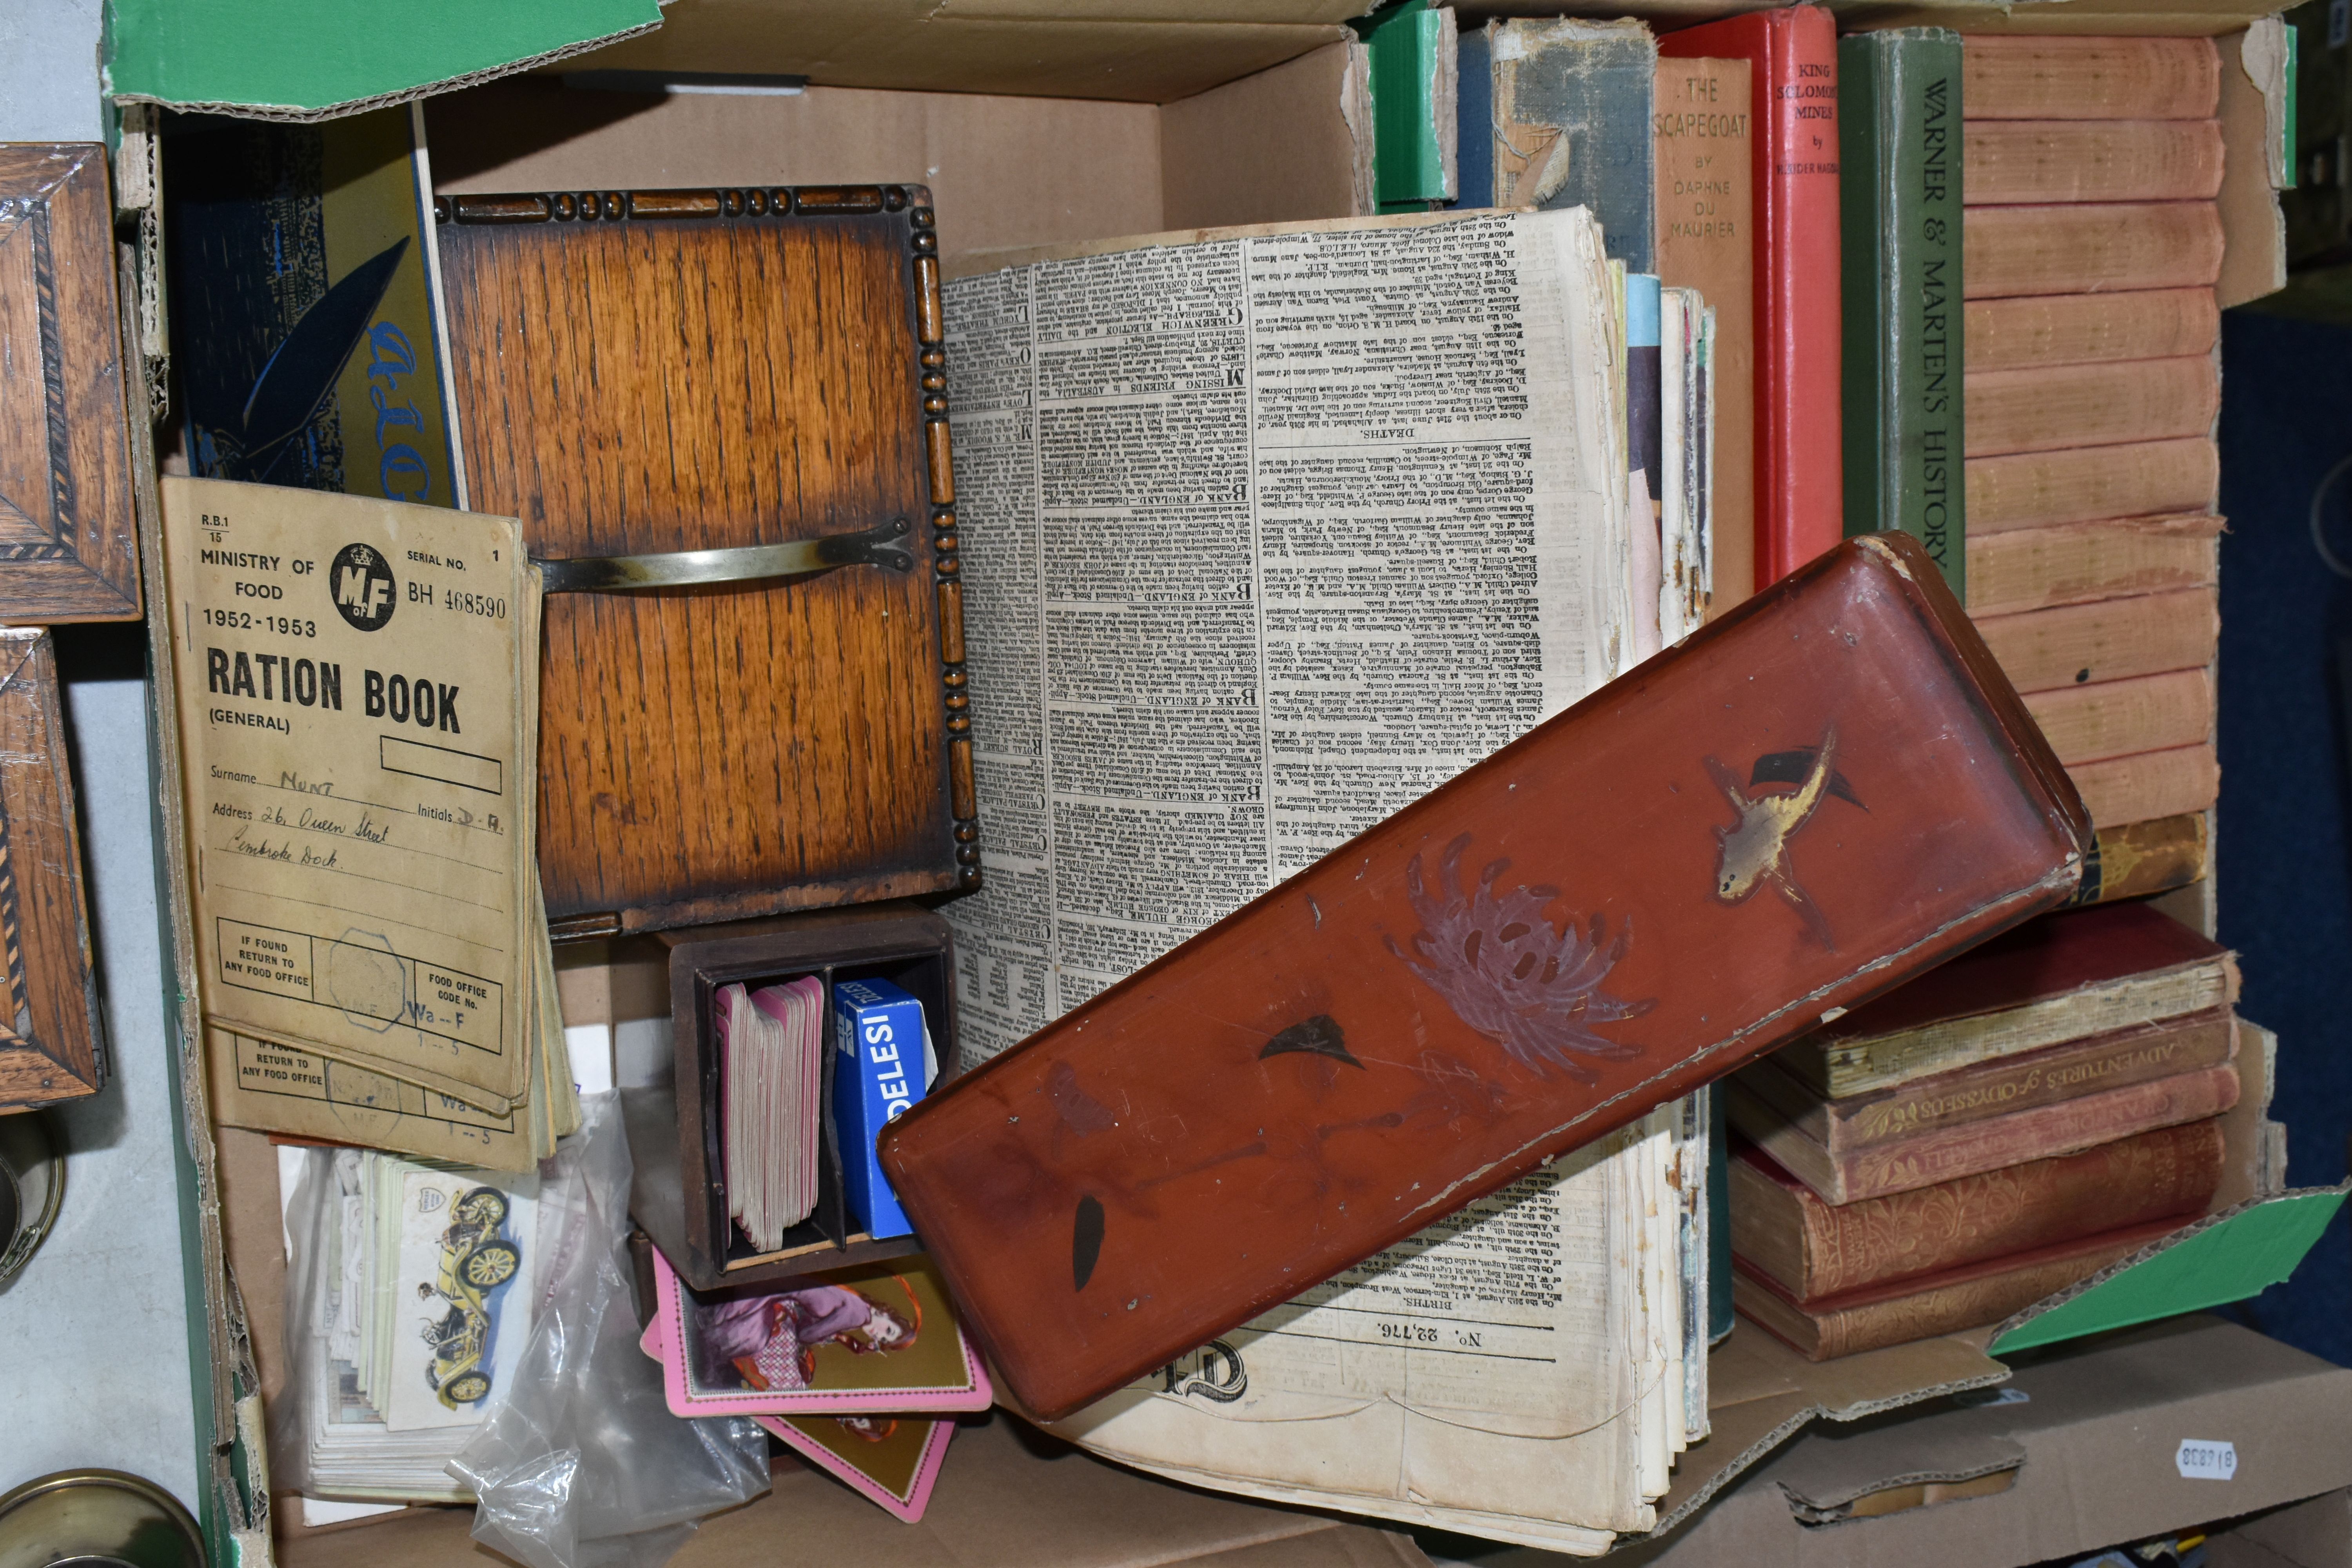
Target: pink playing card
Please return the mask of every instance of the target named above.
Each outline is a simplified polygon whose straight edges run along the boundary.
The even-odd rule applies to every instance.
[[[961,1331],[944,1288],[926,1258],[919,1254],[789,1281],[774,1291],[703,1301],[683,1289],[664,1257],[654,1255],[659,1305],[656,1323],[642,1342],[652,1354],[657,1330],[668,1405],[680,1417],[717,1415],[833,1415],[877,1411],[921,1414],[986,1409],[993,1392],[979,1352]]]
[[[874,1415],[754,1417],[755,1421],[811,1464],[843,1481],[904,1522],[916,1522],[921,1519],[955,1426],[953,1421],[911,1416]]]

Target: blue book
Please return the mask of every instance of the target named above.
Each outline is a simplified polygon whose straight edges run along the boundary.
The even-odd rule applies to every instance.
[[[1646,26],[1638,20],[1603,21],[1507,19],[1463,34],[1459,52],[1458,205],[1465,207],[1589,207],[1602,225],[1606,255],[1633,273],[1655,272],[1654,105],[1657,46]]]
[[[882,1128],[925,1095],[929,1075],[928,1034],[920,1003],[900,988],[882,979],[838,981],[833,987],[839,1053],[834,1081],[833,1108],[841,1143],[845,1200],[852,1226],[878,1240],[905,1236],[912,1229],[878,1163],[875,1144]]]

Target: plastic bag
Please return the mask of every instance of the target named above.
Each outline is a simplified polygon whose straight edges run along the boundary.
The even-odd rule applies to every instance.
[[[748,1418],[683,1420],[667,1409],[660,1366],[639,1351],[626,1251],[630,1159],[615,1094],[583,1096],[582,1131],[558,1147],[553,1179],[542,1184],[540,1234],[550,1268],[531,1335],[505,1400],[448,1467],[479,1499],[473,1538],[534,1568],[656,1568],[682,1546],[701,1518],[750,1500],[770,1487],[767,1436]]]

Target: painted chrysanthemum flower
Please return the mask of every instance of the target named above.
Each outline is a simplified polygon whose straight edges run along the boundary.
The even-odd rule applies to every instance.
[[[1481,869],[1475,889],[1460,894],[1460,863],[1471,839],[1465,834],[1445,847],[1433,889],[1425,885],[1420,854],[1406,868],[1407,894],[1424,928],[1410,941],[1419,963],[1386,937],[1388,948],[1446,1000],[1464,1024],[1500,1044],[1513,1058],[1544,1077],[1552,1065],[1585,1085],[1597,1084],[1598,1076],[1578,1058],[1620,1062],[1639,1056],[1643,1048],[1594,1034],[1592,1026],[1635,1017],[1652,1009],[1654,999],[1629,1003],[1606,994],[1600,987],[1630,944],[1630,921],[1609,941],[1602,915],[1593,915],[1587,931],[1571,920],[1564,931],[1555,929],[1542,911],[1559,891],[1545,885],[1498,890],[1495,884],[1509,864],[1499,858]]]

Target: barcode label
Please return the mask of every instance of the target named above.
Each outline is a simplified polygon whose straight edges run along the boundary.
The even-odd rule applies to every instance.
[[[2237,1458],[2233,1442],[2183,1438],[2175,1456],[2178,1472],[2184,1479],[2231,1479],[2237,1468]]]

